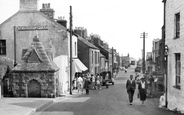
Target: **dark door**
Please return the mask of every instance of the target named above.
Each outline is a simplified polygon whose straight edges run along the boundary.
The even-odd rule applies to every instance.
[[[36,80],[31,80],[30,82],[29,80],[28,87],[28,97],[41,97],[41,87],[40,83]]]

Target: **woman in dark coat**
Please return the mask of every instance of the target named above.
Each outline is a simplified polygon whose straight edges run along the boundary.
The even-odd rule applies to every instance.
[[[140,99],[142,102],[143,105],[145,100],[146,100],[147,88],[147,83],[145,78],[141,78],[140,82],[138,86],[139,93]]]
[[[84,87],[82,87],[86,90],[86,94],[89,94],[90,82],[91,84],[90,79],[87,75],[87,77],[85,77],[84,82]]]

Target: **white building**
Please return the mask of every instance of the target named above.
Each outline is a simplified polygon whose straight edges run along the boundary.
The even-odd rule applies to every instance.
[[[171,110],[177,110],[182,112],[183,114],[184,112],[184,76],[184,38],[184,0],[164,0],[166,1],[165,6],[166,6],[165,13],[165,43],[168,47],[168,60],[167,65],[168,71],[167,69],[168,78],[167,82],[168,84],[167,86],[168,90],[167,94],[168,100],[168,108]]]

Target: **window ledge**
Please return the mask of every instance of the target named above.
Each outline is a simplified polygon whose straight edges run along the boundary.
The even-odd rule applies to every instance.
[[[179,39],[181,37],[175,37],[172,39]]]
[[[176,86],[172,86],[177,89],[181,89],[180,85],[174,85]]]

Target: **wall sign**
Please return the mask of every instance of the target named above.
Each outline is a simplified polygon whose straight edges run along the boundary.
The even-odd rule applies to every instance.
[[[46,26],[17,26],[17,30],[20,31],[29,31],[42,30],[48,30],[48,27]]]

